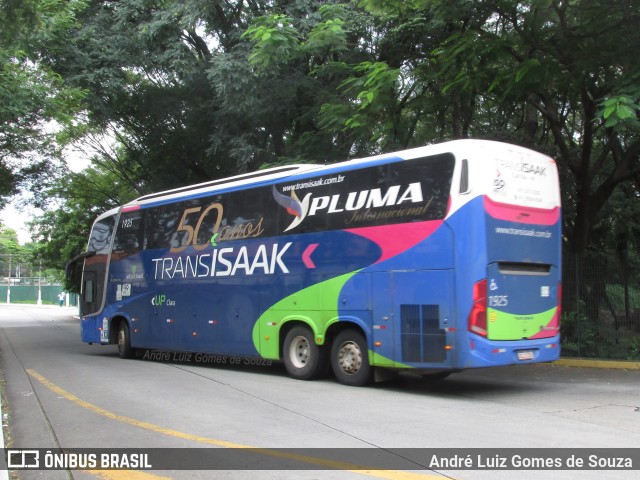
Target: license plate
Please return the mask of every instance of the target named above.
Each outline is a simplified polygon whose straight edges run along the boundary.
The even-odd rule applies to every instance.
[[[528,351],[518,351],[517,354],[517,359],[521,361],[529,360],[533,360],[534,358],[534,352],[530,350],[526,350]]]

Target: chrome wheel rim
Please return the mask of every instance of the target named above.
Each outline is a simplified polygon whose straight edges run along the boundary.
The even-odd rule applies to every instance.
[[[292,364],[296,368],[304,368],[307,364],[311,355],[310,350],[310,345],[308,341],[305,337],[301,336],[297,336],[292,340],[289,350],[289,358]]]
[[[361,368],[363,359],[361,350],[357,343],[351,341],[349,342],[344,342],[340,347],[338,351],[338,356],[337,358],[340,369],[346,374],[352,375],[357,373]]]

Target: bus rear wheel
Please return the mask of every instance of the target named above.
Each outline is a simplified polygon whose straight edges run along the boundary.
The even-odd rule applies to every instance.
[[[305,380],[310,380],[318,377],[325,373],[327,364],[327,355],[326,348],[315,343],[313,332],[309,328],[302,326],[295,326],[286,335],[283,346],[283,361],[286,369],[290,376],[296,379]]]
[[[373,376],[373,371],[369,363],[368,354],[368,350],[365,338],[359,331],[348,329],[339,333],[332,344],[331,361],[333,371],[338,381],[346,385],[355,386],[363,386],[371,383]]]
[[[134,354],[134,350],[131,346],[130,335],[130,331],[127,322],[123,320],[119,322],[117,341],[118,349],[118,353],[120,358],[127,359],[132,358]]]

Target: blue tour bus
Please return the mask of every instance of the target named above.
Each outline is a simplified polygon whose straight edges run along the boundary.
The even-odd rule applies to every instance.
[[[560,357],[559,323],[561,298],[561,218],[558,174],[554,160],[531,150],[494,141],[460,140],[329,165],[288,165],[145,196],[97,217],[82,259],[81,330],[84,342],[117,345],[120,357],[128,358],[138,351],[186,352],[282,361],[292,378],[313,379],[332,369],[339,382],[358,386],[403,369],[436,377],[467,368],[554,361]]]

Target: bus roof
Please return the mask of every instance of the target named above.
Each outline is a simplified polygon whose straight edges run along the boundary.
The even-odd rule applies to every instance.
[[[194,197],[241,188],[245,186],[255,186],[267,184],[276,180],[303,175],[313,172],[323,172],[330,173],[351,167],[355,168],[364,164],[370,164],[383,163],[387,160],[398,159],[406,160],[448,152],[457,149],[472,151],[478,148],[503,148],[529,150],[522,147],[489,140],[461,139],[372,156],[328,164],[296,164],[279,166],[201,183],[145,195],[133,200],[121,207],[125,210],[160,203],[165,203],[190,197]],[[106,212],[112,214],[115,212]]]
[[[237,188],[246,185],[255,185],[289,176],[296,173],[322,168],[322,165],[312,164],[298,164],[294,165],[285,165],[224,178],[155,193],[142,196],[126,204],[124,207],[128,207],[152,203],[174,199],[180,199],[187,196],[196,195],[200,193],[208,193],[231,188]]]

